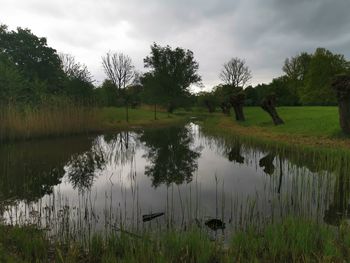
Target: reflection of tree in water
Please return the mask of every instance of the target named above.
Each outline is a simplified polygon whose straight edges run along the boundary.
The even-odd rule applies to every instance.
[[[52,193],[54,186],[60,183],[64,173],[64,165],[72,154],[90,149],[91,145],[91,140],[86,137],[75,138],[68,138],[52,140],[45,140],[3,145],[0,148],[0,200],[6,200],[10,199],[14,200],[35,201],[47,194]]]
[[[126,131],[109,136],[101,136],[96,139],[91,149],[82,154],[72,156],[66,167],[66,173],[70,182],[74,189],[84,190],[88,190],[92,187],[94,180],[98,173],[104,169],[107,164],[119,165],[123,165],[131,160],[135,152],[135,140],[130,138],[130,132]]]
[[[103,169],[105,164],[105,161],[103,152],[95,148],[94,146],[92,150],[79,155],[74,155],[68,163],[67,166],[67,174],[68,178],[74,189],[78,188],[80,190],[90,189],[93,183],[95,176],[96,172]]]
[[[243,164],[244,162],[244,158],[241,154],[241,143],[240,143],[237,141],[236,141],[228,153],[228,158],[230,162],[234,161],[238,163]]]
[[[105,155],[105,159],[109,162],[115,165],[123,165],[131,161],[131,160],[135,154],[136,148],[140,146],[137,140],[137,133],[128,131],[124,131],[116,134],[104,136],[104,142],[100,142],[103,146],[104,153]]]
[[[268,154],[259,160],[259,166],[264,168],[264,172],[269,175],[272,175],[274,173],[275,169],[274,163],[275,155],[271,153]]]
[[[350,196],[350,180],[348,168],[346,164],[342,163],[339,169],[339,173],[337,176],[334,187],[334,196],[333,203],[330,204],[329,208],[325,211],[324,220],[327,223],[333,225],[339,225],[342,220],[346,218],[350,218],[349,212],[350,210],[350,206],[349,202]]]
[[[191,145],[193,142],[193,136],[190,131],[188,126],[184,127],[171,127],[158,130],[146,130],[139,139],[146,144],[147,150],[146,157],[151,164],[145,167],[145,175],[152,177],[153,186],[157,187],[163,183],[169,185],[172,183],[180,184],[184,182],[190,182],[192,179],[194,171],[198,168],[197,160],[201,154],[199,148],[191,149]]]

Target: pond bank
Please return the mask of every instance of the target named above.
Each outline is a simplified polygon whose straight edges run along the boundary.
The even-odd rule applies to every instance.
[[[133,235],[123,230],[107,236],[100,234],[94,235],[88,244],[83,245],[71,239],[67,242],[62,243],[55,240],[47,240],[43,231],[39,230],[32,226],[22,227],[10,227],[0,226],[0,262],[92,262],[96,263],[103,262],[225,262],[347,262],[350,258],[350,227],[346,224],[342,224],[338,229],[316,224],[311,221],[289,219],[281,223],[270,224],[262,233],[252,229],[234,234],[230,239],[230,243],[223,245],[220,240],[211,241],[205,231],[195,228],[183,232],[171,230],[161,233],[152,233],[137,235]]]
[[[324,132],[320,126],[321,132],[317,133],[312,131],[301,132],[295,131],[288,126],[282,127],[274,127],[273,124],[264,126],[260,126],[252,122],[244,123],[239,123],[233,120],[232,116],[216,115],[207,118],[203,123],[203,126],[207,129],[214,131],[230,134],[258,142],[270,144],[277,143],[288,146],[307,148],[312,148],[320,150],[339,150],[350,151],[350,139],[338,133],[334,134]],[[297,129],[305,129],[305,127],[293,127]],[[335,130],[337,130],[338,126],[334,126]]]

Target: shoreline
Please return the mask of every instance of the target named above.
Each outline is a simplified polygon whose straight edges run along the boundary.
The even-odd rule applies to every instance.
[[[342,138],[314,135],[313,136],[300,134],[295,134],[271,131],[269,128],[261,127],[253,125],[249,126],[246,126],[233,120],[233,116],[221,116],[215,115],[209,117],[203,121],[203,127],[211,131],[216,131],[218,133],[223,133],[227,135],[239,136],[241,138],[261,144],[277,144],[288,147],[295,147],[307,149],[326,151],[344,151],[350,153],[350,139],[346,138],[347,137]]]

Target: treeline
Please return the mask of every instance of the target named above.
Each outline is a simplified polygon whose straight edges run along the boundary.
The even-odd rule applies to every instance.
[[[343,55],[339,54],[335,54],[328,50],[323,48],[317,48],[313,54],[303,52],[293,57],[286,59],[282,68],[284,74],[278,78],[274,78],[270,84],[260,84],[254,87],[248,86],[242,90],[245,96],[245,104],[248,106],[260,106],[264,98],[272,94],[277,98],[277,105],[291,106],[306,105],[337,105],[336,93],[331,89],[331,83],[336,75],[344,73],[349,73],[350,65]],[[226,83],[214,87],[212,92],[203,92],[199,94],[198,99],[199,105],[209,104],[219,106],[232,94],[232,85]]]
[[[30,30],[19,28],[15,31],[9,31],[5,25],[0,25],[0,102],[2,106],[7,105],[15,105],[20,106],[24,105],[35,106],[44,103],[53,103],[63,98],[68,98],[73,101],[85,102],[86,103],[91,101],[93,97],[94,86],[92,77],[87,68],[74,60],[74,57],[66,54],[58,54],[56,50],[48,46],[46,38],[40,38],[34,35]]]
[[[130,57],[122,53],[116,52],[109,52],[103,57],[101,63],[107,77],[101,85],[97,86],[86,66],[77,62],[72,55],[59,53],[54,49],[48,46],[46,38],[37,37],[28,29],[17,28],[17,30],[9,30],[6,25],[0,25],[0,108],[7,108],[3,106],[29,107],[33,108],[43,105],[52,105],[59,104],[63,101],[75,105],[104,106],[118,106],[135,107],[143,103],[158,105],[164,107],[170,112],[180,106],[194,104],[195,97],[189,92],[190,85],[202,81],[197,72],[199,67],[191,51],[180,48],[162,47],[156,44],[151,45],[151,54],[144,59],[144,64],[149,72],[142,74],[136,71]]]
[[[336,74],[349,72],[350,65],[343,55],[333,53],[323,48],[319,48],[312,54],[304,52],[296,56],[286,59],[283,66],[284,75],[275,79],[269,84],[261,84],[254,87],[247,85],[252,76],[251,72],[243,59],[234,58],[225,63],[220,73],[222,84],[215,86],[211,92],[190,93],[190,88],[193,84],[201,86],[201,77],[198,73],[199,64],[194,58],[192,51],[180,48],[174,48],[152,44],[149,56],[143,59],[147,73],[137,72],[130,57],[122,53],[116,52],[108,52],[102,58],[101,65],[107,77],[100,86],[96,86],[92,76],[86,66],[77,62],[72,55],[59,53],[54,49],[48,46],[46,38],[37,37],[28,29],[8,30],[7,26],[0,24],[0,105],[20,105],[35,107],[44,103],[51,105],[58,101],[64,100],[77,104],[100,106],[118,106],[135,107],[142,103],[153,104],[155,108],[159,105],[171,112],[178,107],[205,106],[212,112],[218,106],[224,111],[230,97],[236,93],[244,94],[245,105],[260,105],[262,100],[272,94],[277,98],[277,105],[333,105],[337,103],[336,97],[330,86],[332,80]]]

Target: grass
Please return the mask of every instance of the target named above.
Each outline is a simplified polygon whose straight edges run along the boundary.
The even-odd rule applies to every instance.
[[[285,122],[286,125],[274,126],[269,115],[259,107],[247,107],[244,109],[247,121],[241,124],[244,126],[250,127],[251,126],[255,126],[267,129],[272,132],[277,133],[296,134],[304,136],[338,137],[341,133],[338,116],[338,107],[280,107],[277,109],[279,114]]]
[[[157,111],[157,120],[154,119],[154,113],[153,109],[146,106],[142,106],[144,107],[133,109],[129,109],[129,122],[126,121],[126,112],[125,108],[108,107],[100,109],[98,115],[104,126],[104,129],[111,130],[109,129],[131,128],[140,126],[145,127],[145,126],[158,127],[164,125],[171,124],[178,121],[183,121],[184,117],[180,115],[174,114],[169,114],[164,111]]]
[[[1,262],[116,262],[201,262],[205,263],[222,262],[348,262],[350,258],[350,228],[345,222],[338,228],[332,228],[309,221],[289,218],[283,222],[269,225],[261,232],[251,229],[234,234],[228,244],[224,244],[219,240],[211,241],[205,231],[196,228],[182,232],[171,230],[161,233],[145,234],[140,237],[136,237],[123,233],[115,233],[106,237],[96,234],[91,238],[89,249],[85,250],[77,243],[73,241],[68,244],[57,243],[53,240],[47,240],[44,233],[30,226],[24,227],[16,227],[0,226],[0,256]]]
[[[69,104],[65,104],[58,106],[45,106],[40,108],[34,109],[31,108],[19,109],[15,107],[10,107],[0,110],[0,120],[1,124],[0,129],[0,142],[4,141],[22,139],[28,139],[40,137],[59,136],[82,133],[99,130],[101,126],[101,123],[98,118],[96,109],[91,109],[86,107],[76,106]]]
[[[339,126],[337,108],[335,107],[281,107],[276,110],[285,122],[285,125],[274,126],[271,119],[268,114],[258,107],[247,107],[244,109],[246,118],[246,122],[238,122],[233,119],[233,112],[230,117],[219,113],[211,114],[212,118],[207,118],[204,122],[204,127],[213,131],[223,131],[227,134],[239,136],[253,140],[263,142],[292,146],[311,147],[319,150],[323,149],[344,150],[348,151],[350,148],[350,141],[348,137],[342,133]]]
[[[129,122],[126,121],[126,113],[125,108],[117,108],[113,107],[105,108],[93,108],[73,105],[68,103],[64,103],[56,106],[45,106],[35,109],[30,108],[20,109],[14,106],[3,109],[0,109],[0,142],[16,140],[24,140],[42,137],[54,137],[93,132],[98,132],[122,129],[126,129],[140,126],[144,127],[149,126],[153,127],[158,126],[165,125],[184,120],[184,117],[160,111],[157,112],[157,120],[154,120],[154,114],[153,109],[145,107],[134,109],[129,109]]]

